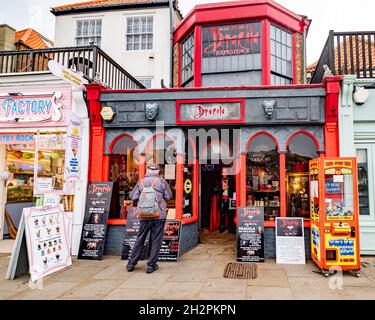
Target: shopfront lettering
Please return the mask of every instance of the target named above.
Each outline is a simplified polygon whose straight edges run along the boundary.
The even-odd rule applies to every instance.
[[[0,98],[0,122],[37,122],[49,120],[56,121],[60,121],[62,117],[61,104],[57,101],[62,98],[62,94],[59,91],[54,94],[46,97],[44,96],[40,97],[34,96],[18,96],[14,97],[12,96]]]
[[[216,107],[204,107],[201,105],[199,105],[195,107],[196,111],[196,114],[194,115],[193,116],[194,119],[199,119],[211,117],[225,117],[225,109],[220,105],[219,105]]]
[[[92,194],[106,194],[111,192],[111,186],[109,185],[99,185],[93,184],[91,189],[89,193]]]
[[[260,52],[260,33],[258,30],[258,25],[254,24],[239,24],[237,25],[210,27],[204,29],[203,48],[203,57],[205,57],[239,55],[258,53]]]
[[[33,144],[35,143],[33,134],[1,134],[0,137],[0,145],[5,144],[26,144],[28,145]]]

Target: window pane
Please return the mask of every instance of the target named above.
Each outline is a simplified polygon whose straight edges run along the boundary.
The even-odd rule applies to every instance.
[[[368,172],[368,158],[367,149],[357,149],[358,169],[358,181],[359,203],[359,207],[360,215],[370,215],[369,204],[369,195]]]
[[[132,18],[128,18],[127,21],[127,32],[128,34],[133,33],[133,20]]]
[[[88,36],[89,22],[88,20],[87,20],[83,22],[83,36]]]

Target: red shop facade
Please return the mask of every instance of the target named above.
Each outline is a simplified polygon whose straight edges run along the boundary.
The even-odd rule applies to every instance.
[[[230,183],[235,194],[232,209],[236,217],[238,206],[262,206],[265,210],[265,258],[275,258],[275,217],[304,217],[305,228],[310,228],[309,205],[308,161],[316,157],[339,157],[338,115],[338,101],[341,77],[327,77],[322,85],[304,85],[304,67],[305,39],[310,22],[271,1],[256,1],[252,0],[196,6],[175,31],[174,89],[127,90],[123,91],[105,89],[99,85],[89,85],[87,95],[91,124],[89,181],[115,181],[117,198],[111,211],[106,248],[106,254],[121,254],[127,215],[124,203],[138,179],[144,177],[147,163],[160,162],[164,176],[172,188],[174,196],[168,203],[168,216],[182,221],[181,242],[181,254],[197,245],[203,230],[216,231],[218,227],[212,216],[214,183],[219,177],[224,167],[230,172]],[[306,247],[310,247],[309,232],[305,231]]]

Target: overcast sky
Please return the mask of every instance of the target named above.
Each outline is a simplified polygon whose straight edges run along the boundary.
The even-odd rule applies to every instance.
[[[375,0],[277,0],[277,2],[296,13],[302,14],[307,16],[313,20],[308,38],[308,45],[307,52],[308,63],[312,63],[318,59],[330,29],[337,31],[362,31],[375,30],[374,16],[375,8]],[[2,6],[0,10],[0,23],[7,23],[19,30],[29,27],[34,28],[49,38],[53,40],[54,36],[54,17],[49,11],[50,7],[63,4],[82,2],[79,0],[1,0]],[[184,17],[192,9],[195,4],[202,3],[222,2],[226,0],[179,0],[180,7]]]

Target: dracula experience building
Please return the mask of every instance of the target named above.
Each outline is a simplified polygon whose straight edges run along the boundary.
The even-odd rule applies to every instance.
[[[275,258],[275,217],[303,217],[305,222],[306,256],[310,256],[309,173],[309,161],[318,157],[339,157],[338,99],[341,77],[327,77],[322,85],[305,85],[305,43],[310,21],[269,0],[253,0],[201,5],[196,6],[174,31],[174,89],[110,91],[98,85],[89,85],[87,94],[91,125],[89,181],[113,181],[115,186],[115,200],[110,214],[106,254],[121,254],[128,208],[123,204],[137,181],[145,175],[147,163],[161,163],[161,172],[172,188],[174,196],[168,203],[168,218],[182,221],[180,255],[197,245],[202,230],[216,231],[219,227],[219,219],[216,215],[215,188],[222,179],[223,168],[227,168],[231,199],[229,210],[236,216],[236,208],[247,206],[264,207],[265,231],[265,258]]]

